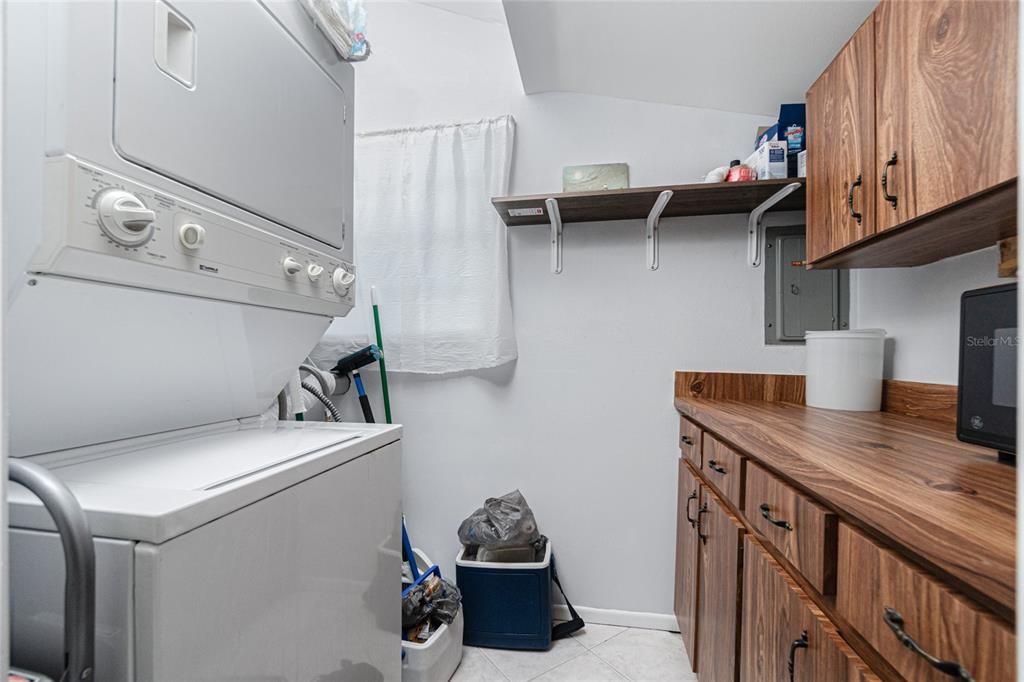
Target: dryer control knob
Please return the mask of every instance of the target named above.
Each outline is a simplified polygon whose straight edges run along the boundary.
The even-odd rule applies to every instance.
[[[179,229],[179,239],[181,243],[186,249],[193,250],[197,250],[204,243],[206,231],[203,226],[193,223],[184,223]]]
[[[310,263],[307,267],[307,274],[309,278],[313,283],[319,280],[324,270],[322,266],[316,263]]]
[[[286,275],[293,276],[300,272],[303,268],[302,264],[299,261],[292,257],[286,257],[282,262],[283,269]]]
[[[356,277],[354,273],[350,272],[343,267],[337,267],[332,274],[332,283],[335,290],[339,295],[344,296],[348,293]]]
[[[143,245],[153,237],[155,212],[147,208],[139,198],[130,192],[120,189],[111,188],[103,191],[97,198],[96,203],[100,228],[113,241],[124,246],[135,247]]]

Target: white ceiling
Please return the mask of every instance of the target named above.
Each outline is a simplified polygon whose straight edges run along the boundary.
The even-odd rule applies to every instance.
[[[777,115],[779,103],[802,102],[807,89],[875,6],[876,0],[763,0],[759,1],[699,0],[502,0],[525,91],[529,94],[551,91],[567,91],[744,113]]]
[[[467,17],[488,23],[506,23],[501,0],[411,0],[418,4],[428,6],[440,10]]]

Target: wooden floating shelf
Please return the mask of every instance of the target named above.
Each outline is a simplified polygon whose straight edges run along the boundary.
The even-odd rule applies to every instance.
[[[1016,235],[1017,227],[1017,180],[1013,179],[992,188],[883,232],[870,235],[811,264],[811,269],[903,267],[923,265],[943,259],[993,246],[1003,239]]]
[[[562,223],[575,223],[638,219],[647,219],[660,194],[668,189],[673,193],[660,217],[664,218],[724,214],[749,213],[781,189],[794,182],[805,185],[805,178],[788,178],[743,182],[690,184],[610,190],[493,198],[492,203],[501,218],[508,227],[550,225],[545,201],[549,199],[557,200]],[[803,187],[774,206],[772,210],[804,211],[806,193]]]

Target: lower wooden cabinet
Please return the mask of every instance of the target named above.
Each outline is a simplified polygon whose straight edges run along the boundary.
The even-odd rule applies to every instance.
[[[840,614],[907,680],[926,682],[943,682],[956,676],[938,670],[936,661],[945,661],[948,668],[961,669],[976,682],[1008,682],[1015,679],[1015,637],[1012,629],[962,596],[850,527],[844,524],[839,528],[839,569],[837,607]]]
[[[856,682],[878,679],[841,638],[835,628],[773,558],[751,536],[746,537],[744,549],[743,605],[740,679],[744,682],[795,680],[810,682]]]
[[[878,528],[854,529],[844,518],[844,507],[794,478],[788,467],[799,467],[798,457],[786,467],[766,462],[749,444],[744,451],[727,444],[738,440],[726,430],[720,438],[711,432],[722,425],[687,420],[681,429],[697,428],[703,457],[699,465],[685,449],[679,463],[674,610],[684,646],[700,682],[939,682],[953,678],[981,682],[1009,682],[1016,678],[1014,621],[987,607],[966,585],[951,583]],[[763,426],[766,447],[778,447],[793,431],[772,432],[770,423]],[[981,533],[965,521],[961,533]],[[957,493],[966,511],[972,501]],[[947,532],[944,537],[958,539],[956,532]],[[923,439],[933,437],[929,426]]]
[[[740,584],[740,569],[743,559],[744,526],[714,495],[707,493],[697,517],[701,559],[698,593],[698,619],[699,629],[697,640],[698,679],[702,682],[726,682],[735,680],[738,673]]]
[[[697,599],[699,556],[699,541],[696,523],[696,516],[701,506],[701,491],[694,474],[688,469],[685,458],[680,458],[679,463],[679,471],[675,579],[675,594],[674,611],[686,651],[695,672],[698,666],[696,646],[697,624]]]

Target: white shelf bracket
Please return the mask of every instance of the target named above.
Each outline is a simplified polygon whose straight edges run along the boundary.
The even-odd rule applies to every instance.
[[[646,220],[646,243],[647,267],[651,270],[657,270],[659,266],[659,224],[662,213],[673,195],[673,190],[664,190],[659,195]]]
[[[545,203],[550,222],[551,230],[551,271],[555,274],[561,274],[562,269],[563,226],[558,205],[557,199],[551,198],[547,198]]]
[[[798,189],[802,186],[798,181],[786,185],[754,209],[750,214],[748,224],[748,262],[755,268],[761,265],[763,246],[763,216],[768,210]]]

